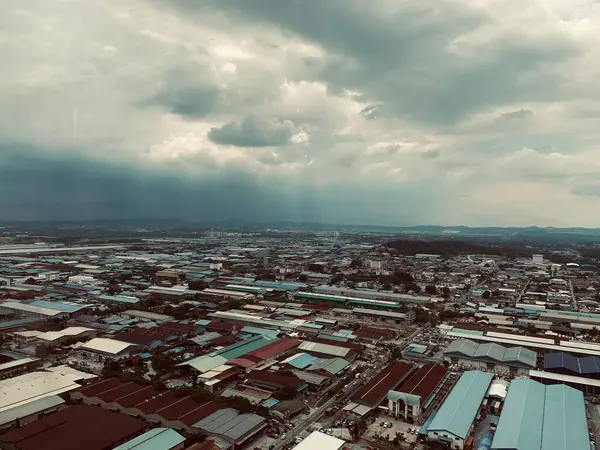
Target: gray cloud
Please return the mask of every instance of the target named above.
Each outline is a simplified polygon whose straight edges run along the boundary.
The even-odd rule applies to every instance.
[[[508,113],[505,113],[498,117],[497,120],[502,121],[525,120],[531,118],[533,115],[533,111],[525,109],[520,110]]]
[[[213,128],[209,131],[208,136],[212,141],[218,144],[235,146],[240,147],[266,147],[283,146],[289,143],[294,133],[294,125],[289,121],[279,121],[253,116],[248,116],[240,122],[231,122],[219,127]]]
[[[166,108],[174,114],[194,119],[203,118],[214,112],[218,108],[221,97],[219,88],[216,83],[209,79],[206,67],[199,65],[193,65],[182,68],[173,69],[167,73],[160,89],[149,101],[150,104],[156,104]]]

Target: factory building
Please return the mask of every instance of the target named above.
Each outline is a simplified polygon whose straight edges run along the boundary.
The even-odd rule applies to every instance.
[[[511,382],[504,406],[492,444],[491,450],[588,450],[590,446],[584,400],[582,393],[568,386],[562,385],[545,386],[532,380],[523,378]]]
[[[462,450],[466,440],[474,427],[475,420],[479,413],[482,402],[487,393],[493,378],[492,374],[479,371],[466,371],[460,378],[448,396],[427,428],[427,439],[446,445],[453,450]]]
[[[517,375],[527,375],[530,369],[536,369],[537,353],[531,350],[521,347],[516,347],[506,348],[500,345],[493,343],[489,343],[479,344],[467,339],[460,339],[452,342],[444,351],[444,359],[453,365],[457,365],[461,367],[481,370],[492,371],[496,373],[516,376]]]

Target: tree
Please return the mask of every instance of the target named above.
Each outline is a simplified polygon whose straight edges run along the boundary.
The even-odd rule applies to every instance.
[[[228,303],[228,308],[231,309],[237,309],[241,307],[241,301],[238,299],[230,299]]]
[[[201,280],[189,280],[188,283],[188,288],[191,290],[201,291],[207,288],[208,284]]]
[[[392,289],[392,285],[389,283],[385,283],[384,285],[383,283],[382,290],[386,291],[390,291]]]
[[[451,294],[451,291],[449,287],[447,286],[445,286],[442,288],[442,292],[445,299],[449,298]]]
[[[429,295],[435,296],[436,294],[437,296],[437,287],[433,284],[428,284],[425,288],[425,292]]]
[[[281,388],[277,391],[276,391],[274,395],[277,399],[282,400],[290,400],[296,397],[297,393],[296,388],[293,386],[289,386],[289,385]]]
[[[30,277],[24,281],[24,284],[33,285],[37,285],[37,281],[34,278]]]
[[[485,299],[490,299],[491,297],[491,292],[488,290],[487,290],[482,294],[482,298]]]
[[[408,273],[399,270],[394,272],[394,276],[398,279],[399,283],[410,283],[414,282],[414,278]]]
[[[405,284],[405,289],[407,292],[412,291],[418,294],[419,292],[420,294],[421,290],[420,286],[413,282],[411,282]]]

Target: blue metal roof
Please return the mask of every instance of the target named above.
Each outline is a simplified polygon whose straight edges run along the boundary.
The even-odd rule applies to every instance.
[[[544,414],[544,424],[542,436],[542,450],[587,450],[590,446],[584,400],[582,392],[565,385],[552,385],[546,387],[546,392]]]
[[[439,410],[435,418],[429,427],[429,431],[446,431],[461,438],[465,439],[478,412],[482,401],[486,394],[493,377],[492,374],[479,371],[468,371],[463,374],[450,393]]]
[[[169,428],[155,428],[115,448],[115,450],[169,450],[185,442],[185,438],[174,430]]]
[[[52,309],[54,310],[66,312],[76,312],[86,307],[86,305],[77,305],[67,304],[59,302],[55,302],[40,300],[39,300],[29,303],[34,306]]]
[[[492,445],[492,449],[521,449],[525,450],[541,448],[545,397],[545,386],[529,379],[516,379],[511,382],[500,419]]]
[[[553,385],[547,386],[529,379],[516,379],[511,383],[498,426],[492,445],[492,449],[507,449],[528,450],[532,449],[549,450],[587,450],[589,443],[587,423],[583,393],[566,385]]]
[[[240,331],[240,332],[245,333],[252,334],[256,335],[269,336],[274,338],[278,336],[279,332],[279,330],[266,329],[257,327],[249,326],[244,326]]]

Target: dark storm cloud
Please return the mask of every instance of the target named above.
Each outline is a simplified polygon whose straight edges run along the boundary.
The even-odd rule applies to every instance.
[[[0,220],[117,219],[156,218],[207,221],[222,220],[232,218],[251,221],[275,220],[286,216],[286,205],[275,191],[263,187],[255,178],[248,174],[233,172],[191,179],[177,173],[155,172],[99,162],[86,159],[45,154],[41,150],[17,144],[0,144]]]
[[[484,25],[493,24],[492,19],[484,11],[446,0],[430,0],[409,3],[388,13],[374,9],[370,3],[361,1],[332,0],[307,3],[303,0],[208,0],[201,2],[175,0],[168,3],[194,20],[209,8],[224,10],[233,17],[274,26],[323,46],[328,52],[325,62],[318,67],[316,76],[327,83],[333,93],[348,89],[359,90],[374,101],[386,102],[396,115],[431,124],[452,124],[490,106],[498,106],[525,99],[540,101],[567,95],[559,90],[563,79],[555,74],[538,71],[545,65],[563,61],[579,53],[579,47],[565,35],[556,33],[539,40],[532,39],[523,34],[504,34],[492,40],[476,58],[465,58],[447,49],[458,38]],[[535,72],[535,77],[522,76]]]
[[[289,121],[280,121],[261,118],[253,116],[245,117],[241,122],[232,122],[217,128],[213,128],[209,131],[208,136],[212,141],[218,144],[235,146],[240,147],[260,147],[283,146],[289,143],[294,133],[294,125]]]
[[[156,104],[165,108],[174,114],[194,119],[206,117],[218,109],[221,98],[219,87],[211,80],[206,67],[199,65],[192,65],[169,71],[166,75],[159,91],[147,102],[151,104]]]

